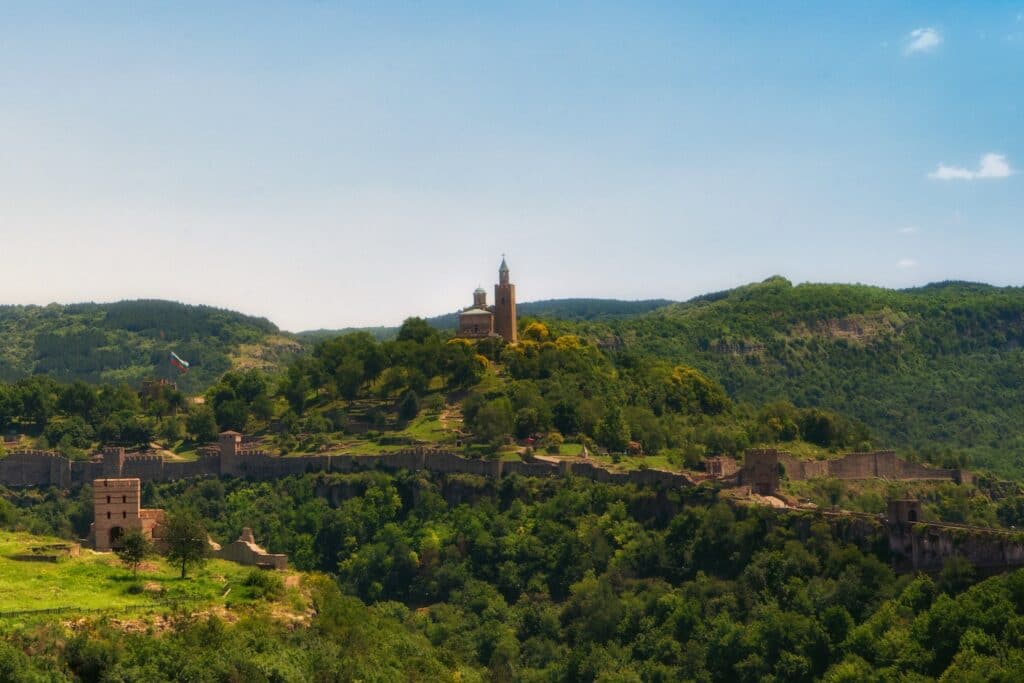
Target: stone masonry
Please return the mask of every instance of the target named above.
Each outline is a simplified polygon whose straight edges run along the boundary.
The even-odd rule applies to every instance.
[[[103,551],[108,551],[116,547],[120,538],[129,531],[136,530],[140,531],[149,539],[159,544],[160,533],[158,528],[163,521],[164,511],[157,509],[142,509],[140,505],[141,501],[141,481],[137,478],[122,478],[114,479],[104,478],[93,481],[94,519],[91,531],[95,549]]]

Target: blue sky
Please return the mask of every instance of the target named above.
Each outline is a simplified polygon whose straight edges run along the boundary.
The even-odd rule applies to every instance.
[[[222,306],[268,317],[286,329],[396,323],[408,315],[435,315],[469,304],[474,287],[493,284],[502,252],[507,255],[520,300],[575,296],[681,299],[781,274],[795,281],[863,282],[900,288],[949,278],[1024,285],[1024,3],[851,3],[847,6],[600,3],[373,3],[363,7],[326,1],[266,3],[0,3],[0,299],[9,304],[157,297]]]

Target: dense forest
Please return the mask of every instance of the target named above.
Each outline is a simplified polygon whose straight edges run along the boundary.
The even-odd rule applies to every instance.
[[[332,575],[313,592],[317,612],[309,629],[288,629],[266,615],[231,623],[211,615],[181,618],[165,635],[128,634],[103,622],[69,635],[54,624],[8,630],[0,656],[0,672],[16,672],[28,681],[32,671],[89,680],[248,680],[751,681],[1015,680],[1024,661],[1020,638],[1024,615],[1024,570],[979,582],[969,565],[952,560],[938,577],[897,575],[890,571],[881,536],[850,537],[843,529],[816,517],[725,505],[705,487],[687,495],[577,480],[508,478],[498,483],[466,475],[434,477],[422,473],[314,475],[256,484],[237,480],[208,480],[146,486],[145,504],[197,510],[217,539],[231,538],[246,524],[274,551],[288,551],[295,566]],[[0,523],[66,535],[81,532],[90,493],[87,486],[73,493],[4,494]]]

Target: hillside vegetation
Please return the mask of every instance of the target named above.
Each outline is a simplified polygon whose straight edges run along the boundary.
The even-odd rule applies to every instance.
[[[283,334],[268,320],[205,306],[195,306],[160,300],[139,300],[113,303],[35,306],[0,306],[0,378],[9,381],[35,374],[46,374],[62,381],[83,380],[89,382],[127,383],[136,385],[146,378],[169,376],[169,352],[174,351],[192,365],[184,376],[173,370],[176,383],[187,391],[199,391],[233,366],[273,368],[300,350],[299,343]]]
[[[1018,680],[1024,657],[1020,636],[1024,621],[1024,570],[980,581],[968,563],[951,561],[938,577],[895,575],[888,565],[882,528],[870,526],[859,539],[813,514],[786,514],[717,502],[713,487],[673,493],[564,478],[487,480],[469,475],[432,476],[424,472],[307,475],[260,483],[231,479],[160,483],[147,487],[145,504],[190,508],[200,513],[212,531],[229,536],[248,523],[271,551],[287,551],[297,568],[331,572],[333,581],[311,575],[301,583],[314,607],[306,619],[282,621],[265,596],[243,596],[255,605],[170,614],[170,620],[37,621],[0,618],[0,680],[29,680],[30,671],[53,674],[44,680],[247,681],[663,681],[742,682]],[[57,532],[89,490],[86,485],[74,501],[52,493],[19,508],[20,517]],[[186,585],[218,580],[212,566],[209,577],[167,582]],[[18,525],[18,518],[0,516],[0,525]]]
[[[813,407],[839,411],[868,425],[883,444],[916,450],[932,460],[988,467],[1005,474],[1024,471],[1024,289],[951,282],[898,291],[859,285],[806,284],[794,286],[782,277],[679,304],[627,320],[577,326],[579,332],[598,339],[623,356],[652,357],[691,365],[722,384],[732,399],[757,403],[787,401],[801,408]]]

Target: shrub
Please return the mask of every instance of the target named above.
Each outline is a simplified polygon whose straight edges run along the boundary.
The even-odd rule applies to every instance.
[[[271,600],[280,598],[284,593],[284,584],[283,580],[276,572],[258,569],[254,569],[248,573],[243,581],[243,585],[247,587],[249,592],[253,598],[260,599]]]

